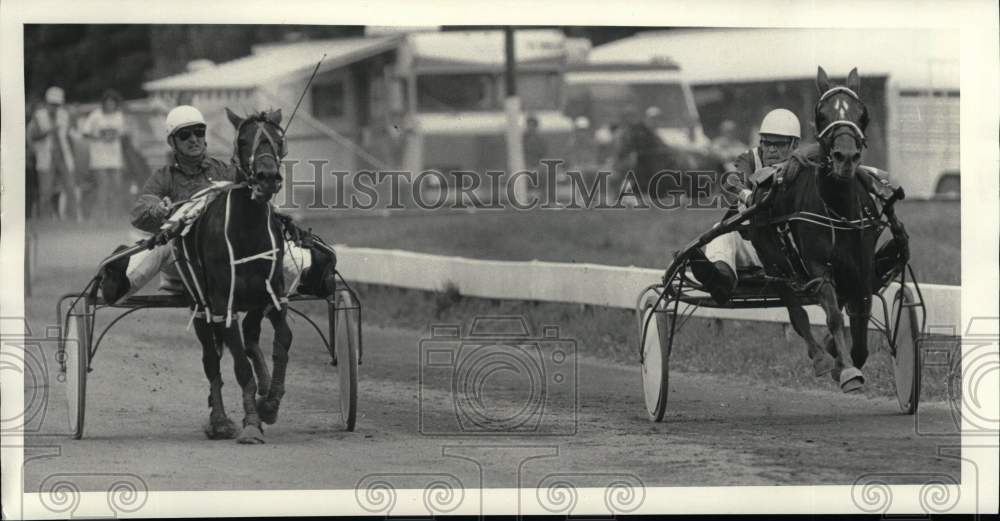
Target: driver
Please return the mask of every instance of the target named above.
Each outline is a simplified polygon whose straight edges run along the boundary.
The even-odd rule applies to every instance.
[[[779,169],[783,171],[783,178],[790,180],[798,173],[802,166],[815,165],[820,161],[820,148],[817,143],[797,147],[801,136],[799,119],[790,110],[780,108],[770,111],[760,124],[760,144],[740,155],[727,172],[723,190],[736,198],[735,206],[741,210],[745,208],[752,192],[751,188],[768,181]],[[691,262],[692,273],[703,285],[717,303],[724,305],[729,301],[737,283],[737,270],[741,268],[761,268],[762,264],[750,241],[735,231],[719,236],[705,246],[704,251],[697,250]],[[875,255],[876,288],[884,284],[898,262],[909,258],[908,237],[902,224],[891,213],[889,221],[892,239],[881,246]],[[901,189],[889,183],[887,172],[863,165],[858,168],[858,178],[869,193],[883,202],[904,197]]]
[[[767,113],[761,123],[759,133],[759,146],[749,149],[738,157],[733,164],[728,165],[726,179],[730,181],[723,189],[737,196],[739,209],[745,208],[750,192],[749,186],[754,186],[766,180],[766,175],[774,170],[766,168],[788,160],[801,138],[799,119],[790,110],[779,108]],[[717,302],[722,305],[729,301],[737,282],[736,270],[740,268],[761,267],[762,263],[751,243],[734,231],[719,236],[705,246],[703,254],[692,259],[691,266],[694,275]]]
[[[177,231],[184,224],[179,216],[196,215],[207,200],[197,199],[184,204],[174,212],[174,203],[187,200],[200,191],[214,185],[235,182],[237,177],[236,167],[207,156],[206,136],[207,126],[203,116],[199,110],[189,105],[181,105],[171,110],[166,117],[167,142],[171,149],[173,162],[159,169],[147,179],[131,212],[131,224],[142,231],[157,234],[162,230]],[[101,289],[104,300],[109,303],[117,302],[135,293],[144,286],[160,271],[163,275],[160,290],[178,293],[185,291],[177,271],[172,246],[168,242],[107,264],[101,271]],[[332,269],[333,261],[329,256],[312,249],[308,251],[289,240],[286,245],[282,272],[288,284],[286,290],[290,293],[295,289],[291,281],[299,280],[302,284],[298,289],[305,293],[325,297],[322,280],[327,266]],[[284,216],[280,216],[285,227],[297,237],[302,233]],[[114,252],[129,248],[122,244]]]

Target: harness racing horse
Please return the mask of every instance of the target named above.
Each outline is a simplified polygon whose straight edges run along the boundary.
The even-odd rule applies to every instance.
[[[210,384],[209,406],[211,410],[206,433],[212,439],[236,438],[239,443],[264,443],[261,421],[274,423],[284,390],[284,380],[292,334],[286,320],[287,304],[281,267],[284,253],[282,227],[269,201],[281,188],[280,160],[286,151],[280,110],[256,114],[243,119],[226,108],[226,112],[236,131],[233,161],[238,170],[237,183],[223,192],[211,202],[189,232],[174,242],[181,274],[198,311],[193,319],[196,334],[203,348],[203,367]],[[225,412],[221,390],[220,362],[223,343],[233,355],[236,378],[241,388],[244,413],[243,426],[239,433]],[[267,365],[257,343],[261,318],[266,315],[274,327],[273,376],[268,375]],[[248,335],[248,346],[244,346],[235,316],[236,312],[247,312],[243,330],[256,328],[256,336]],[[254,399],[258,392],[262,398],[259,402]]]
[[[861,370],[868,356],[867,333],[873,290],[874,251],[878,235],[876,206],[859,179],[856,170],[860,163],[869,116],[866,107],[860,98],[860,80],[856,68],[850,72],[845,86],[833,86],[821,66],[816,77],[819,96],[813,115],[822,157],[818,164],[803,166],[794,177],[776,183],[766,208],[751,219],[749,235],[768,275],[795,281],[779,285],[778,293],[788,310],[793,329],[806,341],[816,376],[831,374],[845,392],[860,390],[865,380]],[[832,342],[823,347],[813,338],[808,317],[796,296],[796,289],[813,291],[825,314]],[[850,318],[851,344],[845,339],[842,309],[845,305]]]

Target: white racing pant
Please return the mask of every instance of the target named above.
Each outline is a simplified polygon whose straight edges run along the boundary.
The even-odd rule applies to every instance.
[[[739,268],[762,267],[762,263],[759,258],[755,249],[749,240],[745,240],[738,232],[734,231],[719,236],[707,244],[704,251],[706,258],[711,262],[725,262],[736,274]]]
[[[178,273],[178,267],[174,257],[172,245],[168,243],[149,250],[144,250],[130,257],[126,273],[131,287],[124,298],[132,295],[146,285],[159,273],[163,274],[160,286],[161,290],[181,293],[185,289]],[[311,264],[311,256],[309,250],[298,246],[290,241],[286,241],[282,267],[285,284],[285,296],[291,295],[297,287],[302,276]]]

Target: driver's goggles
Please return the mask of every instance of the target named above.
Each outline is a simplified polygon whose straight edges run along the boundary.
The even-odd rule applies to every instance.
[[[206,128],[202,126],[196,126],[198,127],[185,128],[178,130],[174,135],[177,139],[181,141],[185,141],[193,135],[199,138],[205,137],[206,133]]]
[[[782,140],[778,140],[760,139],[760,146],[762,149],[773,148],[779,149],[787,147],[792,144],[792,140],[788,139]]]

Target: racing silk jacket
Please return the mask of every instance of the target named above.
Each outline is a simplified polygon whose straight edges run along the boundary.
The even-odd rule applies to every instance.
[[[163,198],[168,197],[174,202],[188,199],[196,192],[211,185],[215,181],[236,181],[237,172],[234,166],[206,156],[197,167],[197,172],[188,173],[174,160],[173,164],[162,167],[149,177],[140,191],[140,195],[131,212],[131,224],[142,231],[156,233],[167,217],[159,208]]]

